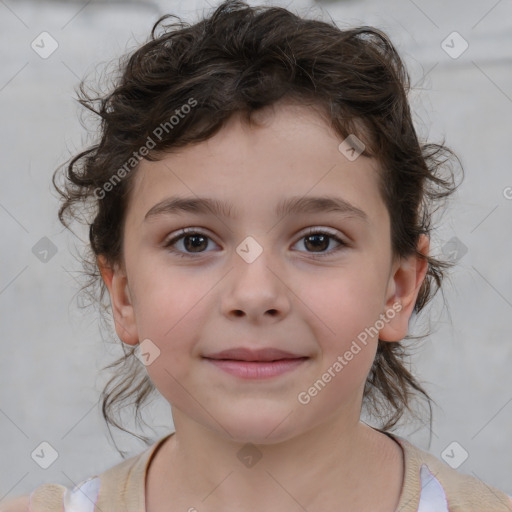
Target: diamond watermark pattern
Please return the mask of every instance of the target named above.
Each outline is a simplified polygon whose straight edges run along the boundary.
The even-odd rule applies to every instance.
[[[237,246],[236,251],[247,263],[251,263],[255,261],[263,251],[263,249],[259,243],[252,237],[248,236]]]
[[[441,454],[442,459],[449,465],[454,469],[456,469],[462,465],[467,459],[469,454],[458,442],[454,441],[445,448]]]
[[[458,262],[468,251],[468,247],[459,239],[455,236],[443,245],[442,250],[444,256],[448,259],[454,262]]]
[[[41,262],[46,263],[52,259],[58,251],[57,247],[50,239],[45,236],[40,239],[32,248],[32,252]]]
[[[354,134],[351,134],[339,144],[338,148],[341,153],[350,161],[355,161],[364,151],[366,147],[364,143]]]
[[[460,33],[454,31],[447,36],[441,43],[441,48],[453,59],[457,59],[467,50],[469,46],[468,42],[464,39]]]
[[[43,469],[49,468],[57,459],[59,455],[57,451],[49,442],[43,441],[35,448],[31,454],[32,459]]]
[[[247,468],[251,468],[262,458],[262,454],[260,450],[254,445],[250,443],[246,443],[237,453],[237,457]]]
[[[133,354],[146,366],[148,366],[154,362],[160,355],[160,350],[156,344],[149,339],[144,339],[137,347]]]
[[[59,45],[57,41],[47,32],[43,31],[31,42],[31,47],[42,59],[46,59],[50,57],[57,49]]]

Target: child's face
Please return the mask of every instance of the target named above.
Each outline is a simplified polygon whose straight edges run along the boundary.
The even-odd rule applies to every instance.
[[[151,344],[146,346],[151,363],[146,368],[158,391],[172,404],[177,429],[177,415],[236,439],[269,442],[290,438],[326,421],[358,422],[364,385],[376,351],[378,337],[361,334],[375,326],[384,340],[400,340],[406,335],[408,322],[426,267],[415,260],[392,261],[389,215],[378,190],[377,161],[361,156],[352,162],[338,150],[340,141],[318,114],[309,108],[280,104],[264,117],[265,126],[250,128],[235,117],[214,137],[156,162],[143,161],[139,167],[127,212],[124,235],[125,269],[103,274],[111,295],[117,332],[123,342],[133,344],[148,339],[161,350],[157,358]],[[268,378],[243,378],[222,370],[203,356],[238,347],[257,349],[271,347],[308,357],[288,371]],[[173,197],[197,199],[206,198],[231,206],[232,217],[183,210],[146,216],[156,205]],[[307,200],[322,196],[340,199],[361,210],[361,214],[328,210],[276,214],[276,207],[292,198]],[[175,242],[176,254],[164,246],[184,227],[201,233]],[[327,232],[340,238],[346,245],[320,235]],[[307,236],[309,227],[318,237]]]

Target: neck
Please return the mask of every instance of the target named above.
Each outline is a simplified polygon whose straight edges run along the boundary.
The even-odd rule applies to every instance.
[[[227,432],[207,429],[175,410],[173,414],[176,432],[164,445],[153,470],[153,500],[148,500],[148,512],[159,512],[158,503],[183,503],[183,510],[195,510],[199,512],[241,510],[245,512],[267,510],[338,510],[395,510],[402,485],[402,456],[400,447],[390,438],[358,421],[350,422],[337,419],[317,426],[292,438],[271,443],[258,443],[236,442]],[[155,500],[156,492],[160,499]]]

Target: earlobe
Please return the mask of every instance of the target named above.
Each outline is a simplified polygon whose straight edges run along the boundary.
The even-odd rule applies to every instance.
[[[384,313],[387,319],[385,325],[379,332],[379,338],[383,341],[401,341],[407,335],[409,326],[409,320],[411,316],[420,290],[428,269],[428,263],[426,259],[418,257],[415,253],[405,258],[402,258],[394,267],[388,286],[386,305]],[[426,256],[429,251],[429,238],[425,235],[420,235],[417,247],[418,251]],[[397,306],[400,302],[401,306]]]
[[[126,272],[117,264],[111,265],[107,263],[103,256],[99,256],[97,262],[102,278],[106,285],[110,296],[111,305],[116,331],[121,341],[127,344],[134,345],[139,342],[135,319],[134,309],[127,280]]]

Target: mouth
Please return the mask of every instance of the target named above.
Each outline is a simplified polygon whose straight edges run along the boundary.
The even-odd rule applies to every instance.
[[[308,357],[301,354],[297,354],[275,348],[250,349],[243,347],[238,347],[203,356],[205,358],[217,360],[228,360],[252,362],[269,362],[292,359],[298,359]]]
[[[243,379],[265,379],[278,376],[289,372],[304,364],[309,357],[288,352],[272,348],[254,350],[243,348],[235,348],[202,357],[217,368],[236,377]]]

